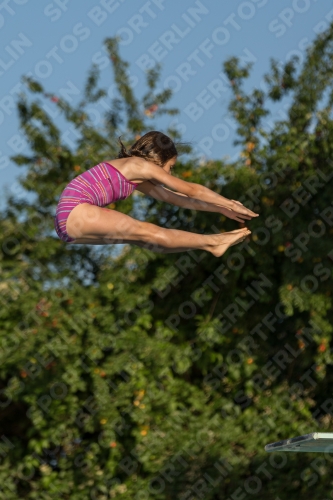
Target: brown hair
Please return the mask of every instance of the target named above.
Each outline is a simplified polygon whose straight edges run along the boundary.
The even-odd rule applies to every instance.
[[[117,158],[125,158],[134,156],[139,157],[152,162],[161,167],[162,167],[171,159],[178,155],[178,153],[175,145],[171,138],[160,132],[156,131],[150,131],[141,137],[130,147],[129,151],[127,151],[119,136],[119,140],[118,138],[121,148]]]

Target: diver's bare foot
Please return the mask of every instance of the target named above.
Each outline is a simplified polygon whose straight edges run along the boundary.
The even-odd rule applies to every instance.
[[[216,257],[220,257],[226,252],[228,248],[245,240],[246,237],[252,233],[248,228],[242,228],[242,229],[229,232],[223,233],[219,235],[213,235],[214,240],[211,244],[208,250],[210,252]]]

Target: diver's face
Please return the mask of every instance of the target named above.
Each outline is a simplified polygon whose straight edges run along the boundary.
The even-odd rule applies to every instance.
[[[174,156],[176,157],[170,159],[163,167],[164,170],[171,175],[172,174],[172,170],[176,162],[177,158],[177,156]]]

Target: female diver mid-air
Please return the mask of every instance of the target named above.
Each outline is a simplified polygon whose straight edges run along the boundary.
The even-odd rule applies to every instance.
[[[175,229],[166,229],[150,223],[137,220],[115,210],[103,208],[111,203],[127,198],[135,189],[158,200],[185,208],[219,213],[237,221],[243,222],[259,215],[246,208],[238,201],[228,199],[197,183],[188,182],[172,176],[171,172],[178,155],[174,142],[161,132],[151,131],[144,135],[127,151],[120,140],[121,150],[117,159],[100,163],[74,178],[66,187],[62,193],[56,210],[55,227],[59,238],[68,243],[101,245],[122,243],[133,244],[160,253],[172,253],[198,249],[202,249],[218,257],[224,254],[229,247],[243,241],[251,232],[247,227],[233,231],[217,234],[203,235]]]

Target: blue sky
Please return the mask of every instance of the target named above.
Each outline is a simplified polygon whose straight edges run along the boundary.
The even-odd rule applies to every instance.
[[[131,64],[129,70],[133,80],[135,93],[139,97],[145,90],[145,68],[156,61],[162,64],[160,87],[170,86],[175,92],[169,104],[180,109],[177,125],[184,131],[183,138],[193,143],[199,155],[214,158],[234,157],[238,150],[232,145],[235,138],[232,123],[227,109],[230,95],[223,79],[222,64],[229,57],[236,56],[254,63],[249,84],[253,86],[263,85],[262,75],[268,71],[271,57],[285,63],[294,53],[304,58],[306,46],[314,40],[316,33],[323,30],[333,18],[333,6],[328,0],[266,0],[232,1],[184,0],[176,2],[169,0],[141,0],[134,2],[127,0],[86,0],[82,2],[71,0],[57,0],[41,2],[30,0],[7,0],[0,5],[0,28],[1,32],[0,67],[1,88],[0,109],[1,142],[0,149],[0,179],[1,193],[0,208],[4,206],[4,192],[20,193],[17,182],[18,176],[24,174],[24,167],[19,168],[9,159],[13,154],[29,152],[19,129],[15,103],[22,75],[31,73],[34,78],[41,82],[46,91],[61,95],[61,89],[72,89],[66,94],[75,102],[83,88],[87,73],[93,61],[101,65],[101,81],[112,97],[113,90],[112,69],[102,45],[105,38],[119,34],[123,40],[120,46],[121,56]],[[152,129],[166,127],[174,118],[152,121]],[[104,109],[97,107],[93,112],[98,120]],[[55,112],[54,104],[48,103],[51,114]],[[69,141],[73,138],[68,132]]]

